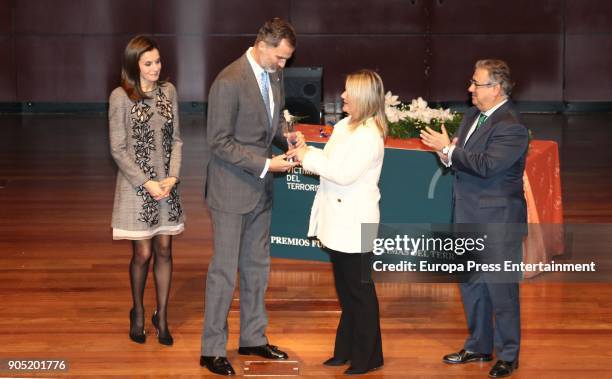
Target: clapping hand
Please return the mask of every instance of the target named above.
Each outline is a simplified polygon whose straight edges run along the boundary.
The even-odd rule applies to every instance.
[[[420,137],[423,143],[427,146],[437,151],[441,151],[445,147],[451,144],[450,139],[444,125],[441,125],[441,132],[438,132],[429,127],[426,128],[420,132]]]

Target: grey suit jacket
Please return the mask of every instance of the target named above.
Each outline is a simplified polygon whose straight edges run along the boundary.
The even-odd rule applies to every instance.
[[[263,179],[259,177],[265,166],[266,159],[271,157],[271,146],[274,141],[284,152],[287,148],[287,143],[279,126],[281,111],[284,107],[284,96],[282,72],[270,74],[270,83],[273,93],[275,106],[271,126],[257,80],[245,54],[221,71],[211,86],[208,100],[207,139],[210,155],[210,159],[207,166],[206,187],[206,199],[209,207],[230,213],[245,214],[254,209],[262,196],[266,196],[265,201],[272,198],[272,173],[267,173]]]
[[[476,130],[465,144],[466,135],[480,112],[476,107],[470,108],[465,114],[457,134],[458,142],[452,154],[452,169],[455,173],[453,192],[454,196],[453,218],[455,223],[526,223],[526,203],[523,190],[523,175],[528,145],[528,130],[522,123],[518,112],[509,100],[498,109]]]

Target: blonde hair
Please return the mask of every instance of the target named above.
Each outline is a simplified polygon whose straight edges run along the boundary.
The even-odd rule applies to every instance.
[[[363,69],[350,74],[347,77],[345,86],[347,95],[356,106],[354,111],[351,115],[350,126],[353,129],[364,123],[368,118],[373,118],[376,125],[382,137],[386,137],[387,131],[387,124],[385,114],[385,101],[384,88],[382,80],[378,74],[371,70]]]

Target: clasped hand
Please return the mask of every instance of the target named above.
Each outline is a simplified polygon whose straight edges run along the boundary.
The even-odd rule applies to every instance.
[[[158,201],[163,199],[169,196],[170,192],[177,181],[177,178],[173,177],[168,177],[160,181],[150,180],[143,184],[145,188],[154,199]]]

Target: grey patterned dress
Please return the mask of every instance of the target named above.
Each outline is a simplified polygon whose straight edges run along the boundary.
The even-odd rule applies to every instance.
[[[182,142],[180,135],[176,89],[170,82],[146,93],[151,99],[135,102],[129,99],[125,91],[120,87],[114,89],[109,98],[109,128],[111,153],[118,167],[112,219],[113,239],[148,239],[158,234],[180,234],[184,227],[184,218],[178,190],[178,183],[174,186],[167,198],[157,202],[142,185],[150,179],[159,181],[167,177],[179,178],[181,162]]]

